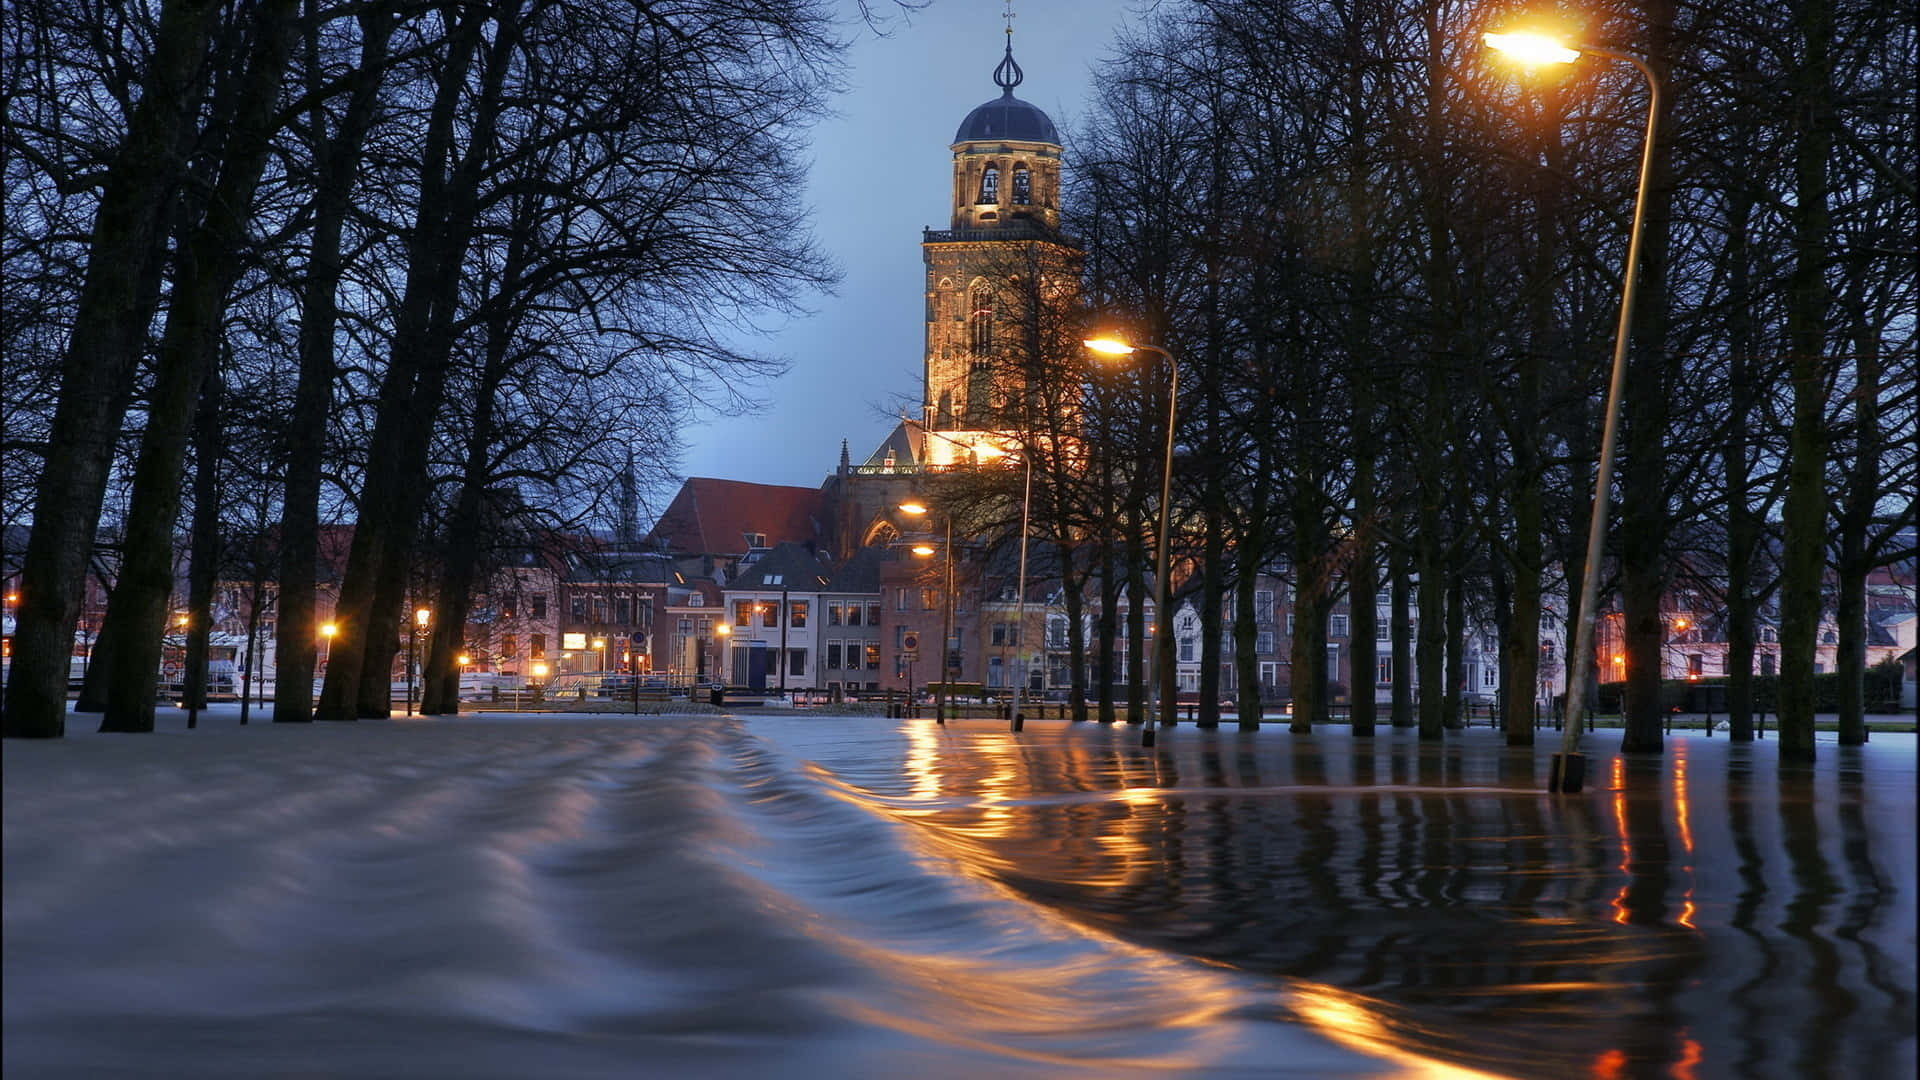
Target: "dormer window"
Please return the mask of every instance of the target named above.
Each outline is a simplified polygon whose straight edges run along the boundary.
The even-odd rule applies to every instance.
[[[983,204],[997,204],[999,200],[998,192],[999,178],[999,170],[997,166],[989,165],[983,171],[979,195],[977,202]]]
[[[1026,205],[1031,203],[1031,185],[1030,172],[1025,165],[1015,166],[1012,175],[1012,203],[1019,205]]]
[[[759,549],[763,549],[767,546],[765,534],[755,533],[745,533],[744,538],[746,539],[749,550]]]

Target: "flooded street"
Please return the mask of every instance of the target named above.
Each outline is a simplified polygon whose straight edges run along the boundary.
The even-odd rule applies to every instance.
[[[1136,728],[1040,721],[1014,736],[995,723],[814,716],[466,718],[280,728],[212,716],[201,730],[5,745],[4,1011],[6,1068],[24,1075],[763,1076],[1054,1076],[1058,1075],[1879,1077],[1912,1075],[1915,1056],[1915,738],[1881,733],[1862,749],[1824,743],[1812,770],[1781,770],[1774,744],[1674,736],[1661,759],[1620,759],[1615,732],[1587,736],[1592,786],[1574,798],[1543,793],[1552,732],[1533,750],[1509,751],[1491,731],[1457,732],[1435,745],[1386,729],[1376,739],[1177,727],[1143,751]]]

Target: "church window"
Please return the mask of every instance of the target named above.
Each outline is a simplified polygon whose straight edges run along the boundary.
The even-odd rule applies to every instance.
[[[1012,201],[1016,204],[1024,205],[1031,203],[1031,184],[1030,173],[1027,167],[1022,164],[1014,168],[1012,175]]]
[[[976,283],[970,292],[971,347],[976,354],[989,351],[993,344],[993,302],[990,288],[984,283]]]
[[[999,170],[997,166],[989,165],[983,171],[979,195],[977,202],[983,204],[996,204],[998,200]]]

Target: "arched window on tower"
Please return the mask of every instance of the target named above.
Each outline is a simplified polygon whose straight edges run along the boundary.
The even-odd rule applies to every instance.
[[[970,291],[970,341],[973,353],[980,354],[989,352],[993,344],[993,301],[991,289],[983,282],[974,284]]]
[[[997,166],[989,165],[983,171],[979,195],[977,202],[981,204],[998,204],[999,170]]]
[[[1012,203],[1019,205],[1026,205],[1031,203],[1031,179],[1029,169],[1024,165],[1016,165],[1012,174]]]

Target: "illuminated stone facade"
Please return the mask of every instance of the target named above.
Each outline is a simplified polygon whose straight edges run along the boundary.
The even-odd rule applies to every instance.
[[[960,125],[954,140],[950,229],[926,231],[922,241],[926,274],[924,424],[947,437],[927,440],[923,464],[935,467],[973,463],[972,447],[982,447],[986,457],[1006,448],[1008,432],[1022,427],[1018,407],[1025,393],[1018,356],[1031,349],[1039,317],[1035,305],[1063,308],[1073,291],[1079,253],[1058,231],[1061,145],[1052,123],[1042,110],[1012,96],[1023,77],[1009,46],[993,76],[1003,94],[973,110]]]

